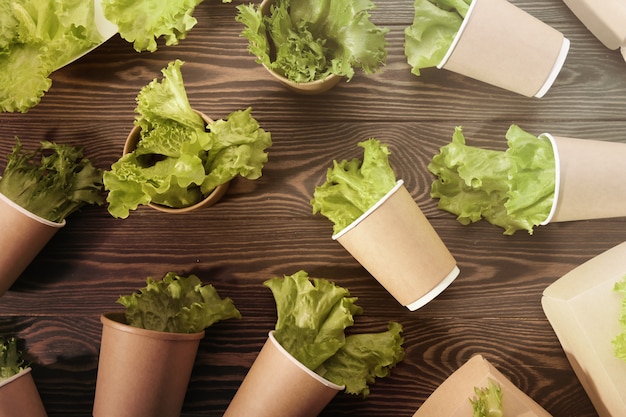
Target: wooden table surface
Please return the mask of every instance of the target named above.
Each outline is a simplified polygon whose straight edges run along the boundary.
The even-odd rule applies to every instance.
[[[287,90],[253,61],[236,19],[235,5],[206,0],[196,8],[197,25],[178,46],[159,45],[159,51],[138,53],[117,35],[83,58],[52,74],[53,85],[40,104],[25,114],[0,114],[0,154],[7,155],[16,135],[29,147],[45,139],[84,147],[85,155],[105,170],[120,156],[125,138],[132,126],[136,94],[173,59],[184,60],[183,73],[191,105],[216,120],[252,105],[254,118],[272,134],[274,144],[260,180],[236,179],[219,204],[184,215],[169,215],[143,206],[124,220],[112,218],[104,207],[89,207],[69,217],[67,226],[60,230],[0,301],[0,335],[17,335],[32,364],[35,379],[49,416],[91,416],[101,332],[100,313],[121,309],[115,299],[144,285],[147,276],[160,278],[167,272],[194,273],[234,301],[244,318],[221,322],[209,328],[200,345],[183,410],[183,416],[221,416],[276,321],[275,304],[270,292],[262,281],[301,270],[348,288],[365,310],[353,329],[363,331],[382,331],[390,319],[404,326],[406,357],[387,378],[377,380],[368,399],[339,393],[324,410],[321,416],[411,416],[441,382],[474,354],[481,354],[555,417],[597,417],[539,303],[544,289],[563,274],[626,239],[626,218],[559,223],[538,227],[532,236],[523,231],[506,237],[500,229],[483,221],[466,227],[438,208],[428,192],[433,178],[426,167],[439,148],[449,142],[455,126],[462,125],[469,144],[504,150],[506,129],[513,123],[536,135],[544,132],[585,139],[626,142],[626,64],[619,53],[605,48],[560,0],[514,0],[516,5],[562,32],[571,42],[570,53],[555,83],[544,99],[528,98],[443,70],[425,70],[419,78],[411,74],[403,52],[404,28],[412,23],[412,0],[380,0],[371,20],[389,29],[388,62],[383,72],[369,77],[361,73],[322,96],[301,96]],[[461,274],[444,293],[414,313],[401,306],[331,237],[333,227],[325,217],[312,214],[309,200],[333,160],[362,156],[356,143],[372,136],[389,145],[391,164],[458,262]]]

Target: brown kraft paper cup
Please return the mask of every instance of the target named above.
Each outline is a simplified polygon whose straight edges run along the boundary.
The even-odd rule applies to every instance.
[[[542,97],[554,82],[565,60],[569,47],[569,41],[558,31],[505,0],[473,0],[453,43],[448,52],[438,67],[529,97]]]
[[[103,326],[93,411],[93,417],[179,417],[200,341],[206,332],[189,334],[152,331],[125,325],[124,313],[106,313],[101,318]]]
[[[400,180],[393,189],[374,206],[342,231],[333,236],[395,299],[413,312],[433,299],[449,286],[458,275],[459,271],[454,258]]]
[[[47,417],[47,415],[35,383],[31,373],[31,368],[27,368],[19,373],[0,383],[0,416],[5,417]]]
[[[43,248],[57,231],[64,226],[66,222],[56,223],[40,217],[26,210],[0,193],[0,228],[2,232],[0,239],[2,250],[0,250],[0,297],[4,294]]]
[[[316,417],[343,387],[335,384],[323,378],[307,368],[290,355],[276,340],[272,331],[234,397],[223,417]]]
[[[552,210],[549,216],[542,224],[557,222],[618,217],[626,216],[626,143],[579,139],[555,136],[546,133],[542,134],[551,140],[554,150],[556,168],[555,193]]]

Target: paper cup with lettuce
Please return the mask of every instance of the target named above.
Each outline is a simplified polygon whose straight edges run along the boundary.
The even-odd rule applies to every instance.
[[[520,229],[532,234],[535,227],[555,222],[625,216],[626,185],[623,180],[626,175],[626,144],[622,143],[575,139],[555,136],[545,133],[537,137],[523,130],[518,125],[511,125],[506,134],[508,149],[504,151],[485,149],[467,145],[461,127],[456,127],[451,143],[441,148],[439,153],[434,156],[427,168],[436,176],[431,189],[431,197],[439,199],[438,207],[456,215],[459,222],[465,225],[484,219],[491,223],[504,229],[504,234],[511,235]]]
[[[402,327],[398,322],[389,322],[387,331],[376,333],[351,334],[346,336],[345,329],[354,324],[354,316],[362,313],[362,308],[355,304],[357,298],[351,297],[348,290],[324,279],[312,278],[303,270],[292,275],[270,279],[263,284],[272,291],[277,307],[277,323],[223,416],[229,417],[254,415],[260,417],[316,417],[339,391],[366,397],[370,392],[369,384],[375,383],[375,378],[388,376],[391,368],[404,358]]]
[[[0,296],[4,294],[60,228],[64,227],[68,216],[88,204],[102,205],[104,201],[101,170],[95,168],[89,160],[83,157],[82,149],[67,145],[60,145],[52,142],[44,141],[35,150],[25,150],[20,140],[16,137],[16,143],[12,150],[0,181],[0,248]]]
[[[231,180],[238,176],[253,180],[262,176],[262,168],[269,158],[266,149],[272,145],[270,133],[263,130],[252,116],[250,108],[233,112],[224,120],[213,121],[203,114],[192,109],[187,96],[181,72],[183,61],[175,60],[162,70],[163,78],[160,82],[155,79],[141,90],[137,97],[135,126],[127,139],[123,156],[104,173],[104,184],[108,192],[108,210],[114,217],[125,218],[140,205],[147,205],[158,210],[173,213],[183,213],[200,207],[214,204],[224,195]]]
[[[125,312],[112,312],[100,316],[103,326],[93,411],[93,417],[116,416],[146,416],[179,417],[200,341],[204,337],[205,329],[218,321],[242,317],[230,298],[221,299],[214,286],[204,285],[196,275],[182,277],[170,271],[160,280],[147,279],[146,287],[130,295],[122,296],[116,301],[125,307]]]
[[[405,53],[414,75],[420,75],[420,69],[432,67],[442,68],[529,97],[543,97],[553,84],[563,65],[569,49],[569,41],[558,31],[505,0],[414,0],[415,16],[413,24],[405,29]]]
[[[333,239],[338,241],[399,303],[411,310],[416,310],[433,299],[452,283],[459,273],[456,261],[401,181],[397,181],[388,159],[389,149],[374,138],[358,144],[365,150],[363,160],[356,159],[333,162],[333,167],[328,169],[325,183],[316,188],[311,202],[314,214],[319,212],[334,223]]]
[[[14,338],[5,339],[0,337],[0,415],[4,417],[48,417],[45,410],[35,383],[31,373],[32,369],[25,363],[22,357],[22,353],[17,349],[17,340]]]
[[[249,52],[278,80],[291,90],[303,94],[315,94],[327,91],[334,86],[344,77],[349,81],[355,75],[355,69],[360,69],[367,74],[375,73],[385,64],[387,56],[385,36],[389,29],[378,27],[370,21],[369,11],[376,7],[372,1],[342,0],[333,0],[322,2],[315,0],[264,0],[257,8],[252,4],[238,6],[237,21],[245,25],[242,35],[249,40]]]

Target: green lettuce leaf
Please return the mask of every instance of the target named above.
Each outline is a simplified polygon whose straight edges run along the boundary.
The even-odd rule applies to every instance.
[[[496,382],[490,379],[489,380],[488,386],[483,388],[475,387],[474,386],[475,396],[469,399],[473,409],[473,417],[503,417],[502,393],[501,386]]]
[[[442,60],[450,48],[468,10],[472,0],[415,0],[414,5],[415,13],[412,25],[405,29],[405,55],[414,75],[419,76],[422,69],[437,66]]]
[[[147,286],[130,295],[120,296],[116,302],[126,307],[125,313],[127,324],[140,328],[157,331],[179,333],[197,333],[219,321],[234,318],[242,317],[230,298],[222,299],[212,285],[204,285],[198,277],[192,274],[185,278],[169,271],[160,281],[147,277]]]
[[[527,230],[529,234],[533,234],[533,227],[539,225],[548,217],[553,203],[555,187],[555,164],[552,146],[546,137],[536,137],[524,131],[516,125],[512,125],[506,133],[508,148],[505,152],[467,146],[461,127],[456,127],[451,143],[441,148],[439,154],[435,155],[428,166],[429,171],[437,177],[431,188],[431,197],[439,199],[438,207],[457,215],[457,220],[465,225],[484,219],[493,224],[503,228],[505,234],[512,235],[518,230]]]
[[[328,1],[306,0],[278,0],[271,6],[268,16],[262,16],[261,11],[251,4],[238,6],[237,21],[246,26],[241,34],[249,40],[249,52],[257,58],[257,62],[262,63],[292,81],[300,83],[322,79],[331,74],[345,76],[349,81],[354,75],[356,67],[368,74],[378,71],[385,62],[387,57],[385,36],[389,29],[380,28],[371,22],[369,11],[375,8],[375,4],[367,0],[348,0]]]
[[[27,366],[22,358],[22,353],[18,350],[17,343],[17,339],[13,337],[7,339],[3,338],[0,338],[0,381],[5,380],[23,371]]]
[[[353,222],[389,192],[396,185],[396,177],[388,161],[389,149],[374,138],[357,144],[364,149],[363,161],[356,158],[351,160],[333,161],[333,167],[327,170],[325,183],[316,187],[311,202],[314,214],[320,213],[329,219],[334,225],[334,234],[338,233]]]
[[[54,222],[61,223],[65,218],[85,205],[90,204],[100,205],[104,203],[104,198],[102,194],[102,171],[92,165],[88,159],[84,158],[82,149],[66,145],[58,145],[52,142],[43,141],[37,149],[30,151],[25,151],[20,140],[16,137],[16,144],[8,158],[8,162],[0,181],[0,193],[30,212]]]
[[[612,341],[614,349],[615,356],[620,359],[626,362],[626,276],[624,276],[622,280],[616,283],[614,287],[614,291],[618,292],[622,296],[620,313],[619,318],[619,322],[621,327],[621,331]]]

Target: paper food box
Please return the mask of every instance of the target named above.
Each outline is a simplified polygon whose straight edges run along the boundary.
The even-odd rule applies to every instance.
[[[615,283],[622,280],[626,273],[626,242],[612,248],[579,266],[562,277],[544,290],[542,301],[543,309],[559,340],[573,369],[593,404],[600,417],[626,416],[626,363],[615,356],[612,341],[620,332],[619,318],[621,307],[622,295],[613,290]]]
[[[481,355],[474,356],[444,381],[419,408],[413,417],[473,417],[473,408],[469,399],[475,397],[475,387],[481,388],[488,386],[490,380],[500,385],[502,393],[503,416],[522,417],[547,417],[552,416],[510,381]]]

